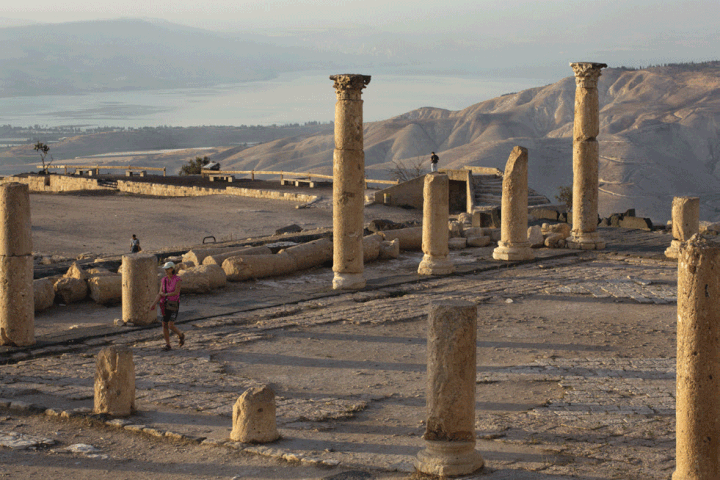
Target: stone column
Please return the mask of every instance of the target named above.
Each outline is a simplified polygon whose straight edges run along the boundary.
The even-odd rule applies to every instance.
[[[111,346],[100,351],[97,360],[94,387],[94,413],[101,414],[107,414],[115,416],[129,416],[135,409],[135,372],[132,352],[129,348],[122,346]]]
[[[608,66],[603,63],[579,62],[569,64],[573,69],[576,80],[575,109],[573,137],[573,225],[571,236],[567,242],[569,248],[586,250],[601,249],[605,248],[605,242],[601,240],[597,231],[598,219],[598,190],[599,146],[597,139],[599,132],[599,101],[597,85],[602,69]]]
[[[672,480],[714,480],[720,478],[720,282],[716,273],[720,270],[720,244],[708,242],[697,236],[680,245],[678,276],[676,412],[676,468]]]
[[[670,246],[665,252],[665,256],[669,258],[678,258],[680,244],[687,241],[694,235],[699,233],[699,197],[674,197],[672,205],[672,227],[673,239]]]
[[[475,451],[475,414],[476,350],[477,308],[475,304],[464,301],[444,301],[431,304],[428,329],[427,402],[427,427],[424,435],[425,449],[419,452],[415,463],[416,469],[425,474],[443,476],[467,475],[481,468],[484,462],[480,454]]]
[[[503,178],[501,212],[501,238],[493,252],[493,258],[497,260],[529,260],[535,258],[528,239],[528,152],[526,148],[516,146],[511,153],[506,166]]]
[[[35,344],[34,329],[34,307],[33,264],[31,230],[31,215],[28,185],[13,182],[0,186],[0,266],[0,345],[17,346],[27,346]]]
[[[329,77],[334,83],[337,99],[335,110],[335,147],[333,159],[333,268],[334,274],[333,289],[359,289],[365,286],[362,244],[364,225],[364,192],[365,186],[363,134],[363,102],[361,98],[362,89],[372,80],[370,76],[351,74],[342,74]]]
[[[454,266],[449,257],[448,241],[449,237],[448,223],[449,217],[449,179],[446,174],[432,173],[425,176],[424,187],[424,193],[422,243],[422,248],[424,255],[418,269],[419,275],[445,275],[454,272]]]
[[[156,321],[157,311],[149,309],[159,290],[158,268],[156,256],[148,254],[131,254],[122,256],[122,307],[123,321],[137,325],[149,325]]]

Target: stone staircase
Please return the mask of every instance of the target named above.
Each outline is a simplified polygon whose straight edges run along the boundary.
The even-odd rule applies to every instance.
[[[98,182],[98,186],[109,188],[117,189],[118,185],[117,180],[101,179],[99,177]]]
[[[485,207],[500,206],[502,198],[502,177],[497,175],[483,175],[473,174],[474,207]],[[546,197],[531,189],[528,189],[528,206],[551,204],[550,200]]]

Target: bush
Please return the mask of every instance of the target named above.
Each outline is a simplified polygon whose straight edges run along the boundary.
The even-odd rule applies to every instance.
[[[555,196],[556,200],[566,205],[569,212],[572,208],[573,200],[573,190],[572,186],[562,186],[558,188],[558,195]]]
[[[196,175],[201,174],[202,167],[210,163],[210,159],[207,156],[203,157],[197,157],[193,160],[189,160],[187,165],[182,166],[180,172],[179,170],[179,175]]]

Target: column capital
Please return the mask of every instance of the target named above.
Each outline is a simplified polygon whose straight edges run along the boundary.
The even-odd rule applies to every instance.
[[[367,75],[353,74],[340,74],[336,75],[331,75],[329,78],[334,81],[334,86],[338,100],[359,100],[363,89],[370,83],[371,76]]]
[[[607,64],[603,63],[587,62],[572,62],[570,65],[574,72],[576,79],[576,85],[583,87],[595,88],[601,73],[601,68],[607,68]]]

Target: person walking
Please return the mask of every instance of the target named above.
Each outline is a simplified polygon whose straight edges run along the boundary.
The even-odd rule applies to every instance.
[[[135,234],[132,235],[131,244],[131,253],[137,253],[141,251],[140,242],[138,238],[137,238]]]
[[[439,157],[435,154],[434,150],[431,154],[430,162],[431,164],[431,172],[436,172],[438,171],[437,167],[439,159]]]
[[[185,342],[185,335],[175,325],[179,309],[181,278],[176,275],[174,262],[168,262],[163,265],[166,275],[162,280],[160,291],[152,305],[150,306],[150,310],[154,310],[157,304],[160,304],[162,319],[163,334],[166,345],[161,350],[168,351],[172,349],[170,342],[170,331],[176,333],[179,339],[179,346],[182,347]]]

